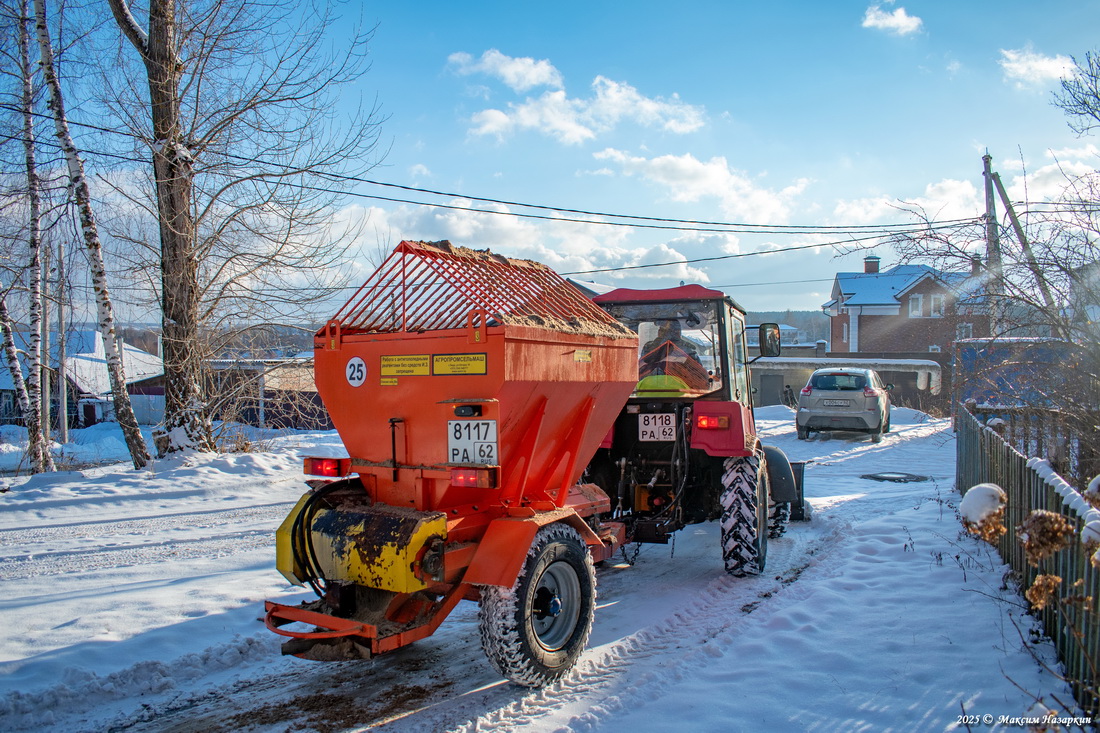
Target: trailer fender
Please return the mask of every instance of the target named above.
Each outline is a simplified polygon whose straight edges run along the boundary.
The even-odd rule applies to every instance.
[[[493,520],[480,541],[474,557],[463,578],[463,582],[473,585],[489,585],[510,587],[515,583],[536,534],[541,527],[560,521],[570,525],[580,533],[586,544],[603,546],[603,542],[587,523],[571,509],[565,508],[522,517],[504,517]]]
[[[772,501],[797,503],[799,499],[798,487],[788,458],[782,450],[773,446],[760,446],[765,458],[767,475],[770,488]]]

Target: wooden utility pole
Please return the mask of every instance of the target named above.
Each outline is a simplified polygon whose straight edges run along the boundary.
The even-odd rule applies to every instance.
[[[66,282],[65,278],[63,245],[58,243],[58,320],[57,348],[58,354],[58,370],[57,381],[59,393],[59,414],[58,437],[59,442],[64,444],[69,442],[68,426],[68,398],[66,364],[66,348],[67,340],[65,318],[65,306],[66,302],[65,291]]]
[[[998,193],[1005,207],[1015,233],[1019,241],[1028,266],[1044,299],[1044,305],[1052,312],[1056,309],[1056,303],[1046,278],[1043,274],[1012,204],[1007,195],[998,173],[994,172],[992,176]]]
[[[41,296],[41,312],[40,335],[42,354],[42,370],[40,376],[41,392],[40,415],[41,428],[44,444],[48,447],[50,443],[51,427],[51,381],[50,364],[51,360],[49,312],[50,300],[49,289],[50,249],[47,245],[42,248],[43,255],[42,260],[40,292]]]
[[[991,169],[991,157],[987,151],[983,158],[986,206],[986,212],[984,216],[986,227],[986,259],[989,271],[989,278],[985,288],[990,314],[990,334],[994,337],[1002,336],[1004,282],[1003,267],[999,238],[998,225],[995,209],[994,178]]]

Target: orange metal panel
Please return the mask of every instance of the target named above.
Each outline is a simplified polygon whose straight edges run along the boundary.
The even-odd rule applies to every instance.
[[[471,347],[465,329],[419,334],[345,335],[338,349],[320,348],[314,353],[318,388],[359,474],[373,476],[373,499],[392,505],[444,511],[463,505],[502,506],[504,497],[522,501],[552,500],[561,505],[560,489],[574,483],[612,424],[636,381],[636,361],[633,340],[558,333],[533,327],[487,327],[485,343]],[[469,401],[482,409],[476,420],[496,421],[501,487],[493,489],[451,487],[448,477],[448,422],[456,420],[454,400]],[[591,399],[591,414],[578,433],[578,409]],[[357,384],[347,378],[360,359],[365,371],[365,380]],[[438,373],[452,368],[455,359],[465,374]],[[535,421],[541,426],[533,436],[524,428]],[[528,486],[526,481],[538,477],[538,486]],[[395,482],[393,463],[395,454],[398,466]],[[568,447],[568,460],[560,460]]]
[[[464,582],[475,585],[493,585],[509,587],[514,583],[537,531],[542,525],[535,516],[531,518],[503,518],[492,521],[481,540],[476,554],[464,577]]]

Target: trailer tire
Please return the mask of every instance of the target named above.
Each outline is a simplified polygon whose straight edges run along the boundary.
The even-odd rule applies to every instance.
[[[479,625],[482,648],[494,668],[507,679],[525,687],[541,687],[560,679],[573,667],[587,643],[593,620],[596,596],[596,579],[591,557],[583,540],[575,529],[562,522],[542,527],[535,536],[519,576],[511,588],[487,585],[481,589]]]
[[[723,491],[721,497],[722,510],[721,521],[721,538],[724,566],[727,573],[739,577],[758,574],[764,571],[767,550],[768,524],[766,471],[762,469],[759,455],[742,458],[726,458],[722,477]]]

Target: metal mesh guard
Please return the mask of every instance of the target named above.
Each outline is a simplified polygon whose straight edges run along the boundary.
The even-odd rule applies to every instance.
[[[488,252],[456,247],[447,241],[429,243],[402,241],[334,317],[343,332],[415,332],[462,328],[467,326],[472,312],[483,311],[489,325],[520,325],[616,338],[634,337],[634,333],[586,298],[550,268],[534,261],[508,258]]]

